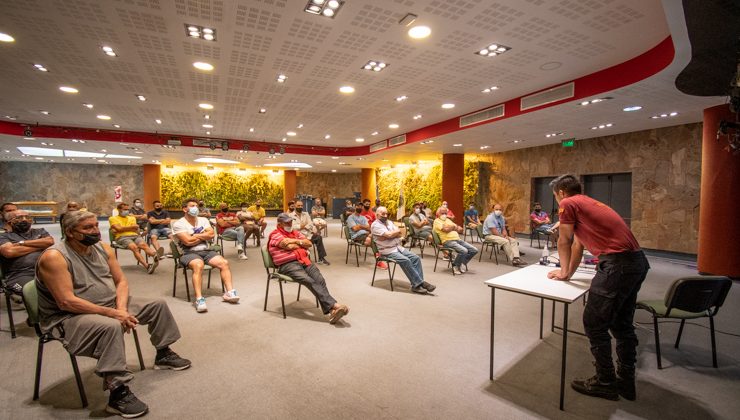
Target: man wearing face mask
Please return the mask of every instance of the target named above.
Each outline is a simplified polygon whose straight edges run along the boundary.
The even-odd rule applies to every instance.
[[[134,216],[141,231],[146,231],[148,226],[148,222],[147,213],[143,205],[141,200],[137,198],[133,200],[133,205],[130,209],[130,215]]]
[[[22,296],[22,287],[34,278],[36,263],[43,251],[54,244],[54,240],[44,228],[31,228],[33,221],[26,210],[15,210],[7,213],[8,222],[11,226],[12,231],[0,234],[0,261],[2,265],[2,272],[6,282],[6,287],[15,295]]]
[[[171,219],[168,211],[163,209],[163,205],[160,201],[156,200],[153,203],[154,210],[147,213],[149,225],[149,233],[151,242],[154,249],[159,249],[160,247],[158,240],[159,237],[166,237],[171,240],[173,239],[173,234],[170,227]]]
[[[453,212],[449,209],[447,201],[443,201],[441,207],[437,209],[436,214],[435,214],[437,218],[441,215],[440,209],[444,208],[445,209],[447,210],[447,219],[451,220],[455,220],[455,216]]]
[[[414,228],[415,236],[418,239],[427,240],[432,241],[432,224],[429,219],[423,211],[421,207],[423,203],[416,203],[413,208],[413,214],[409,217],[409,221]]]
[[[246,249],[246,242],[253,234],[256,239],[258,247],[261,243],[260,238],[260,227],[257,223],[254,213],[250,209],[249,204],[243,201],[240,205],[240,210],[235,214],[239,220],[244,231],[244,246]],[[246,253],[243,254],[246,258]]]
[[[256,220],[256,224],[259,226],[260,232],[261,237],[264,238],[264,232],[267,226],[266,217],[266,211],[262,204],[262,200],[257,199],[254,205],[249,207],[249,211],[251,212]]]
[[[539,202],[535,202],[533,207],[533,211],[530,215],[531,226],[534,231],[540,233],[553,235],[553,239],[556,243],[557,239],[555,224],[551,223],[551,220],[548,213],[542,210],[542,206]]]
[[[310,260],[308,251],[312,245],[312,241],[308,240],[297,228],[298,222],[293,215],[282,213],[277,216],[277,228],[270,233],[267,247],[274,264],[278,267],[278,272],[291,278],[309,289],[317,298],[324,314],[329,316],[329,322],[333,325],[349,312],[349,307],[343,304],[339,304],[331,295],[327,289],[326,282],[318,268]],[[296,204],[296,210],[303,205],[299,200]]]
[[[295,201],[292,201],[292,200],[288,202],[288,213],[293,213],[295,210]]]
[[[470,202],[468,209],[464,213],[465,222],[467,226],[472,229],[476,229],[479,224],[481,224],[477,210],[475,208],[475,204]],[[449,208],[448,211],[449,213]]]
[[[371,201],[368,199],[364,199],[362,203],[363,203],[363,210],[360,214],[365,217],[370,225],[374,222],[376,218],[376,214],[374,212],[371,208]]]
[[[206,207],[204,201],[199,199],[198,203],[198,207],[199,211],[198,216],[199,217],[211,218],[212,216],[210,209]]]
[[[402,269],[411,283],[411,291],[415,293],[424,294],[433,292],[437,287],[425,281],[424,280],[423,271],[420,258],[400,245],[402,234],[394,222],[388,220],[388,210],[384,207],[380,206],[377,210],[377,219],[371,226],[373,238],[377,245],[380,254],[396,262]]]
[[[124,334],[141,325],[147,325],[151,342],[156,350],[154,369],[184,370],[191,366],[191,362],[178,356],[170,347],[181,336],[173,316],[164,300],[149,300],[130,296],[128,282],[116,259],[113,251],[107,244],[100,242],[100,233],[96,214],[77,210],[64,218],[65,240],[47,249],[39,259],[36,271],[40,328],[45,332],[50,331],[62,339],[65,348],[73,355],[97,358],[95,373],[103,379],[103,389],[110,391],[106,412],[132,418],[144,415],[148,410],[148,406],[142,402],[129,390],[127,383],[134,378],[126,363]]]
[[[315,202],[311,209],[311,213],[312,221],[316,227],[317,231],[317,234],[322,235],[322,232],[327,228],[326,215],[326,210],[320,198],[316,198]]]
[[[9,223],[7,217],[8,213],[12,212],[17,210],[17,206],[15,204],[7,202],[8,203],[3,203],[0,207],[0,216],[2,224],[2,229],[8,231],[12,230]]]
[[[436,211],[439,216],[434,222],[433,227],[434,232],[439,236],[442,244],[447,247],[454,249],[457,255],[452,263],[453,272],[460,274],[467,272],[467,264],[478,252],[477,248],[460,239],[459,233],[463,233],[463,228],[457,225],[447,217],[448,209],[444,207],[441,207]]]
[[[520,253],[517,239],[510,236],[506,228],[506,224],[501,205],[495,204],[492,212],[485,220],[483,226],[483,231],[486,240],[492,241],[502,248],[514,267],[525,266],[528,264],[520,259]]]
[[[295,201],[295,210],[290,215],[295,222],[294,229],[298,230],[305,236],[311,240],[318,252],[319,263],[327,265],[331,265],[326,258],[327,253],[323,244],[323,240],[322,236],[316,233],[316,229],[308,213],[303,212],[303,201]]]
[[[160,246],[156,251],[148,246],[144,237],[139,235],[139,226],[134,216],[130,215],[130,210],[128,204],[124,203],[117,204],[118,215],[109,217],[110,230],[113,232],[116,243],[131,250],[138,263],[142,265],[149,274],[152,274],[158,265],[160,260],[164,254],[164,249]],[[144,251],[148,256],[153,257],[153,261],[151,264],[147,263],[144,257],[140,254],[140,250]]]
[[[244,227],[241,226],[241,222],[235,213],[229,211],[228,205],[222,201],[219,206],[220,210],[216,217],[217,227],[218,233],[225,239],[232,240],[236,240],[236,246],[238,254],[238,258],[244,260],[248,259],[244,251],[245,233]]]

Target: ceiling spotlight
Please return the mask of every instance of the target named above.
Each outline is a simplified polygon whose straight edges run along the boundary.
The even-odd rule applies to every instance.
[[[200,103],[198,106],[202,109],[210,110],[214,108],[215,107],[211,104],[207,103]]]
[[[399,125],[395,123],[392,123],[388,125],[388,128],[395,129],[399,128]]]
[[[280,146],[279,150],[279,154],[281,155],[285,154],[286,149],[285,146]]]
[[[95,106],[93,104],[87,103],[83,103],[83,107],[84,106],[89,109],[91,109]]]
[[[454,147],[459,147],[463,145],[464,144],[457,143],[459,144],[453,144]]]
[[[48,111],[42,110],[38,111],[42,114],[46,115],[50,115],[50,112]]]
[[[112,125],[116,128],[120,128],[121,126],[118,124],[114,124]]]
[[[162,120],[160,119],[155,119],[155,122],[158,124],[162,124]]]
[[[184,26],[186,35],[190,37],[195,38],[203,39],[209,41],[216,41],[216,33],[215,29],[198,25],[192,24],[185,24]]]
[[[97,115],[97,118],[103,120],[110,120],[111,118],[111,117],[107,115],[101,114],[102,115]]]
[[[431,30],[428,26],[420,25],[419,26],[415,26],[409,29],[408,34],[411,38],[418,39],[422,39],[427,37],[431,34]]]
[[[262,114],[266,113],[266,108],[260,108],[258,112],[258,113]]]
[[[475,52],[475,54],[482,56],[493,57],[504,53],[512,49],[506,46],[494,43],[490,45]]]
[[[221,144],[221,149],[224,151],[228,151],[229,149],[229,145],[228,141],[223,141]]]
[[[202,124],[202,127],[205,128],[213,128],[213,125],[211,124]]]
[[[254,128],[250,128],[249,131],[251,133],[255,132],[254,131]]]
[[[371,136],[375,136],[379,134],[379,132],[377,131],[375,131],[371,133]]]
[[[331,135],[330,134],[326,134],[324,137],[324,139],[328,139],[327,140],[331,138]]]
[[[209,146],[210,150],[215,150],[216,148],[216,144],[212,142],[208,144],[210,145]]]
[[[63,86],[59,87],[60,90],[67,93],[76,93],[80,92],[76,88],[67,86]]]
[[[455,107],[455,104],[451,103],[445,103],[440,106],[444,109],[451,109]]]
[[[350,94],[354,92],[355,92],[355,88],[351,86],[343,86],[339,88],[339,90],[340,92],[346,94]]]
[[[355,141],[360,143],[365,141],[365,139],[360,137],[359,137],[355,139]]]
[[[44,65],[38,64],[34,64],[34,67],[38,70],[44,72],[48,72],[48,69],[43,66]]]
[[[417,120],[422,118],[422,115],[420,114],[416,114],[418,115],[414,115],[413,118],[415,120]]]
[[[286,133],[287,135],[292,137],[297,135],[297,133],[293,131],[289,131]]]
[[[8,43],[13,42],[16,40],[11,35],[4,33],[0,33],[0,42],[6,42]]]
[[[103,46],[101,47],[105,54],[112,57],[116,57],[117,55],[111,47],[107,46]]]
[[[322,15],[329,18],[333,18],[344,3],[344,0],[309,0],[306,5],[304,9],[305,12],[316,15]]]
[[[384,69],[388,66],[387,64],[381,61],[377,60],[369,60],[362,68],[362,69],[370,71],[378,72],[383,70]]]
[[[638,111],[638,110],[642,109],[642,106],[630,106],[623,108],[623,111],[626,112]]]
[[[193,66],[197,69],[205,71],[212,71],[214,68],[214,66],[206,62],[195,62],[194,61]]]
[[[500,88],[497,86],[491,86],[491,87],[483,89],[482,92],[483,93],[490,93],[492,91],[497,90]]]
[[[146,101],[146,97],[142,95],[138,94],[135,95],[138,100],[144,102],[142,101]]]
[[[394,99],[398,102],[404,101],[405,100],[409,98],[405,95],[402,95],[397,97]]]
[[[287,76],[286,76],[283,74],[278,74],[277,78],[277,82],[279,83],[283,83],[287,80]]]

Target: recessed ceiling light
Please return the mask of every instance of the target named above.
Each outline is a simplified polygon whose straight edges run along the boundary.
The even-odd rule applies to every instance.
[[[336,169],[332,169],[331,171],[332,173],[336,173],[338,171]]]
[[[279,83],[283,83],[287,80],[287,76],[286,76],[283,74],[278,74],[277,78],[277,82]]]
[[[493,43],[484,48],[481,49],[475,52],[475,54],[486,57],[494,57],[504,53],[512,49],[510,47],[506,46],[495,43]]]
[[[162,124],[162,120],[160,119],[155,119],[155,122],[158,124]]]
[[[377,131],[375,131],[371,133],[371,136],[375,136],[379,134],[379,132]]]
[[[330,134],[326,134],[324,137],[324,139],[328,139],[327,140],[331,138],[331,135]]]
[[[336,156],[331,156],[331,159],[336,160],[340,158]]]
[[[304,124],[300,123],[299,123],[297,127],[299,129],[303,128],[304,126]]]
[[[354,92],[355,92],[355,88],[351,86],[343,86],[339,88],[339,90],[340,92],[346,94],[350,94]]]
[[[497,86],[492,86],[487,88],[486,88],[482,90],[482,93],[490,93],[492,91],[497,90],[500,88]]]
[[[262,114],[266,113],[266,108],[260,108],[258,111],[258,113]]]
[[[384,62],[377,60],[369,60],[362,68],[362,69],[370,71],[378,72],[383,70],[389,65]]]
[[[415,120],[417,120],[422,118],[422,115],[420,114],[416,114],[418,115],[414,115],[413,118]]]
[[[480,146],[480,149],[483,150],[490,148],[490,146],[486,145],[482,146]]]
[[[405,95],[402,95],[397,97],[394,99],[398,102],[404,101],[405,100],[409,98]]]
[[[60,90],[67,93],[76,93],[80,92],[76,88],[68,86],[63,86],[59,87]]]
[[[611,127],[614,125],[611,123],[604,123],[596,126],[591,127],[592,130],[602,129]]]
[[[459,147],[463,145],[464,144],[457,143],[459,144],[453,144],[454,147]]]
[[[0,42],[14,42],[15,40],[11,35],[4,33],[0,33]]]
[[[213,128],[213,125],[211,124],[203,124],[202,127],[205,128]]]
[[[135,95],[138,100],[144,102],[142,101],[146,101],[146,97],[142,95],[138,94]]]
[[[388,128],[395,129],[399,128],[399,125],[395,123],[392,123],[388,125]]]
[[[116,128],[120,128],[121,126],[118,124],[114,124],[112,125]]]
[[[250,132],[254,132],[254,128],[250,128],[249,131]]]
[[[210,131],[206,131],[206,135],[210,135],[212,133]]]
[[[428,37],[431,33],[431,29],[427,26],[422,25],[418,25],[413,27],[409,29],[408,34],[411,38],[418,39],[422,39]]]
[[[366,140],[363,138],[359,137],[354,140],[357,142],[363,142]]]
[[[549,133],[544,136],[547,138],[554,137],[563,135],[565,133],[561,132],[558,132],[554,133]]]
[[[602,102],[613,98],[609,97],[605,97],[603,98],[595,98],[593,99],[580,102],[581,107],[582,106],[586,106],[588,105],[597,103]]]
[[[282,142],[286,142],[287,140],[286,136],[285,138],[284,136],[281,140]]]
[[[184,24],[186,35],[190,37],[195,38],[203,39],[207,41],[216,41],[216,33],[215,29],[198,25],[192,24]]]
[[[637,111],[643,108],[641,107],[643,106],[630,106],[623,108],[623,111],[628,112]]]
[[[50,115],[50,112],[48,111],[42,110],[38,111],[42,114],[46,115]]]
[[[304,9],[304,11],[311,14],[320,15],[330,18],[334,18],[340,7],[344,4],[344,0],[309,0]]]
[[[210,115],[209,114],[205,114],[204,117],[207,121],[208,120],[210,119]]]
[[[93,109],[94,105],[89,103],[83,103],[83,106],[89,109]]]
[[[98,115],[97,114],[97,118],[103,120],[110,120],[111,118],[110,116],[102,114]]]
[[[205,71],[212,71],[215,67],[209,63],[205,62],[195,62],[194,61],[193,66],[197,69]]]
[[[445,103],[440,106],[444,109],[451,109],[455,107],[455,104],[451,103]]]
[[[296,132],[292,131],[288,131],[286,134],[289,136],[296,136],[297,134]]]
[[[211,104],[207,103],[200,103],[198,106],[202,109],[210,110],[214,108],[215,107]]]
[[[44,66],[40,64],[34,64],[33,66],[38,70],[44,72],[48,72],[48,69]]]

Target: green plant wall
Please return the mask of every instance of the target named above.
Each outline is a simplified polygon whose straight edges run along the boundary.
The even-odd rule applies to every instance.
[[[227,202],[231,208],[235,208],[242,202],[254,203],[259,197],[263,202],[263,206],[269,209],[277,209],[282,208],[283,192],[282,177],[274,177],[263,173],[238,175],[227,172],[220,172],[213,174],[207,174],[197,171],[185,171],[171,174],[165,173],[161,174],[161,200],[166,208],[180,208],[183,201],[191,197],[202,198],[208,207],[214,208],[221,202]]]
[[[379,197],[384,206],[388,208],[390,215],[397,215],[400,192],[403,187],[404,195],[404,206],[406,214],[410,214],[414,203],[424,201],[429,208],[435,209],[442,203],[442,164],[437,164],[432,166],[407,166],[392,168],[382,168],[378,170],[378,183]],[[464,172],[464,204],[475,202],[479,183],[479,175],[478,162],[470,161],[465,161]]]

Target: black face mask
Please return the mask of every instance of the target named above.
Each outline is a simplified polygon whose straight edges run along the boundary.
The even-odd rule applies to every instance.
[[[221,212],[226,213],[228,212],[228,208],[221,208]]]
[[[369,205],[365,205],[363,206],[365,210],[369,210],[370,209],[370,205],[368,204]]]
[[[535,210],[536,213],[540,213],[542,210],[543,209],[537,208]]]
[[[355,208],[356,213],[361,213],[362,211],[362,207],[359,207]]]
[[[295,209],[296,213],[300,213],[298,214],[302,213],[303,209],[304,208],[297,208]]]
[[[83,234],[83,238],[78,241],[82,244],[86,246],[90,246],[94,245],[99,242],[101,238],[100,233],[96,233],[98,234]]]
[[[260,208],[261,206],[261,204],[256,204],[255,206],[256,208]]]
[[[31,227],[31,223],[29,221],[23,220],[12,225],[13,231],[14,232],[21,233],[25,233],[29,231]]]
[[[383,223],[385,224],[387,222],[388,218],[387,216],[385,217],[378,217],[378,220]]]
[[[155,209],[156,212],[161,212],[162,210],[162,208],[160,207],[158,207],[156,208]]]
[[[289,207],[289,210],[292,211],[290,212],[295,211],[295,207]]]

